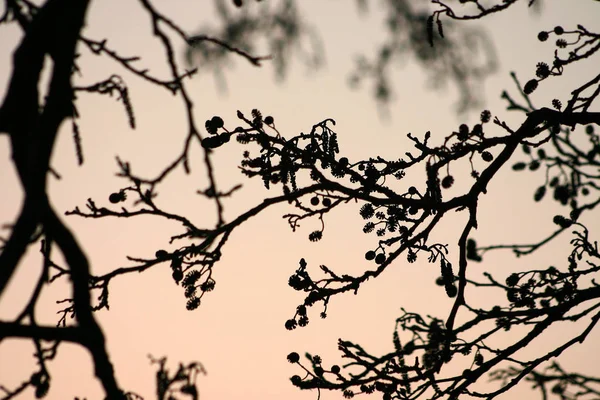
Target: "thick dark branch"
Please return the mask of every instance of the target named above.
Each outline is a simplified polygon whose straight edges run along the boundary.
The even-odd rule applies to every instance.
[[[47,326],[43,326],[25,325],[21,323],[11,322],[2,322],[0,324],[0,341],[4,339],[12,337],[36,339],[48,341],[64,341],[82,344],[85,344],[85,335],[80,327],[63,327],[63,328]]]
[[[35,227],[41,223],[49,235],[56,241],[68,263],[73,281],[75,308],[79,327],[85,334],[85,344],[94,359],[97,375],[110,399],[122,398],[122,393],[116,382],[104,343],[103,335],[92,314],[90,296],[87,286],[89,271],[87,261],[69,230],[59,221],[51,207],[46,192],[46,177],[55,140],[60,126],[64,120],[72,114],[72,88],[71,81],[76,44],[85,19],[88,1],[49,0],[38,12],[31,23],[21,44],[14,57],[14,68],[10,87],[0,112],[1,129],[10,133],[14,161],[25,192],[24,206],[11,236],[0,258],[0,295],[4,289],[22,256]],[[42,114],[37,101],[37,87],[45,54],[51,55],[53,65],[48,92]]]

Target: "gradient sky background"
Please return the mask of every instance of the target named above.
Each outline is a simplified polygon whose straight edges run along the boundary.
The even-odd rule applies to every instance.
[[[291,209],[284,206],[272,209],[235,231],[215,269],[216,288],[195,312],[186,311],[182,288],[174,285],[168,265],[159,265],[140,275],[122,277],[111,282],[111,310],[98,313],[121,386],[150,399],[155,398],[154,369],[146,355],[167,356],[172,369],[179,362],[202,361],[209,375],[200,377],[201,399],[316,399],[317,393],[295,389],[287,378],[302,371],[285,360],[290,350],[322,355],[325,365],[340,363],[337,338],[358,342],[375,355],[391,351],[394,322],[400,307],[445,318],[453,302],[434,283],[439,268],[421,260],[413,265],[399,260],[379,280],[367,282],[357,296],[347,295],[332,300],[327,319],[321,320],[315,307],[308,326],[289,333],[283,325],[303,298],[286,284],[302,256],[313,269],[323,263],[338,272],[353,273],[370,267],[362,255],[376,243],[376,237],[364,236],[357,205],[349,205],[328,215],[323,241],[310,243],[307,235],[319,227],[319,221],[308,221],[294,234],[281,216]],[[326,51],[326,65],[320,71],[309,71],[295,61],[285,82],[275,83],[272,65],[256,68],[239,58],[227,73],[228,93],[219,92],[210,72],[202,71],[189,85],[198,122],[220,114],[229,126],[237,126],[236,111],[257,108],[274,116],[278,129],[286,136],[309,130],[315,122],[334,117],[342,154],[353,161],[375,155],[397,158],[411,147],[406,135],[409,131],[420,137],[430,129],[437,144],[463,122],[475,124],[479,112],[460,117],[453,112],[454,88],[436,92],[427,88],[426,76],[410,58],[393,76],[397,95],[390,109],[391,119],[382,119],[368,90],[350,90],[345,82],[356,54],[370,52],[384,35],[375,0],[368,15],[358,16],[354,1],[328,0],[298,1],[308,21],[318,28]],[[116,177],[115,155],[132,163],[133,170],[151,178],[179,153],[186,132],[180,100],[133,77],[109,61],[90,56],[80,61],[84,75],[76,82],[86,85],[121,72],[128,84],[139,127],[131,132],[120,103],[94,94],[80,96],[78,105],[86,163],[78,168],[68,125],[60,135],[52,165],[63,176],[60,182],[50,178],[51,198],[59,212],[83,206],[89,196],[105,207],[109,195],[127,183]],[[516,93],[508,73],[515,70],[523,83],[534,76],[536,62],[552,60],[553,45],[536,41],[537,32],[562,24],[566,29],[579,23],[597,32],[600,3],[592,1],[545,0],[540,16],[528,11],[525,1],[484,21],[495,42],[501,64],[498,72],[485,84],[486,109],[515,126],[523,120],[522,114],[505,112],[500,94],[504,88]],[[542,238],[553,229],[552,216],[563,211],[549,199],[533,206],[533,190],[544,181],[540,174],[516,174],[506,170],[496,180],[480,203],[480,227],[475,236],[480,243],[532,242]],[[152,218],[88,220],[65,217],[88,255],[95,274],[128,265],[125,255],[150,258],[158,248],[171,249],[167,241],[179,226]],[[159,43],[151,36],[149,21],[136,1],[94,1],[88,15],[87,36],[107,40],[121,55],[140,55],[152,73],[167,73]],[[55,361],[51,362],[52,386],[47,399],[103,398],[88,355],[81,347],[63,344]],[[179,171],[159,190],[158,204],[196,220],[211,223],[215,210],[193,193],[207,185],[199,151],[194,149],[191,176]],[[246,181],[237,168],[243,148],[227,146],[214,152],[221,189],[242,182],[245,188],[225,204],[228,219],[277,191],[266,192],[260,182]],[[517,262],[509,252],[490,254],[485,263],[471,268],[474,275],[487,270],[502,279],[520,266],[561,264],[568,254],[567,235],[541,254]],[[5,340],[0,345],[0,384],[14,388],[34,370],[33,346],[27,341]],[[34,245],[0,303],[0,319],[9,321],[20,311],[41,268]],[[20,207],[21,192],[11,164],[8,137],[0,135],[0,222],[11,223]],[[157,7],[191,33],[214,19],[212,1],[157,1]],[[552,98],[567,99],[570,91],[593,73],[598,59],[567,69],[564,77],[546,82],[532,97],[536,106],[549,106]],[[585,343],[566,351],[562,364],[575,372],[596,374],[600,335],[596,330]],[[5,91],[10,71],[10,56],[19,38],[16,27],[0,27],[0,94]],[[54,302],[68,296],[68,286],[63,281],[46,290],[38,312],[44,323],[55,324],[60,306]],[[446,221],[432,238],[449,244],[456,260],[457,228],[465,216]],[[549,342],[536,344],[526,351],[539,352],[577,327],[569,325],[545,335]],[[469,298],[487,305],[495,298],[473,290]],[[504,397],[527,399],[532,394],[523,388]],[[324,393],[321,399],[342,399],[341,393]],[[587,217],[591,229],[598,228],[597,218]],[[405,184],[420,184],[419,176],[411,176]],[[34,397],[30,390],[22,398]],[[489,127],[489,133],[503,134]]]

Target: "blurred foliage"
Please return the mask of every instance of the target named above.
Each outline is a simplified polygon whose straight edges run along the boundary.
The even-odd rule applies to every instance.
[[[296,57],[309,68],[316,69],[324,63],[324,52],[317,31],[305,21],[294,0],[288,0],[266,1],[238,8],[231,7],[231,1],[221,0],[214,0],[216,12],[216,21],[215,26],[202,26],[198,31],[205,35],[214,37],[248,53],[257,53],[257,48],[264,47],[264,52],[270,56],[278,79],[284,78],[292,61]],[[217,46],[200,42],[195,45],[186,47],[186,59],[189,65],[193,64],[205,69],[212,70],[221,87],[225,87],[224,67],[229,66],[232,61],[231,52],[221,46]]]
[[[373,55],[358,55],[348,77],[349,86],[357,87],[366,80],[374,98],[384,111],[396,96],[393,75],[398,72],[396,67],[405,65],[411,59],[423,68],[428,80],[428,86],[437,90],[450,85],[455,86],[458,94],[456,110],[461,113],[479,108],[484,103],[482,85],[486,78],[496,71],[498,62],[493,45],[484,28],[472,26],[468,27],[446,22],[443,39],[437,34],[433,39],[429,37],[427,22],[433,8],[427,2],[420,0],[384,0],[380,1],[356,0],[358,13],[368,14],[373,6],[378,7],[376,19],[383,13],[384,20],[375,22],[384,27],[385,38],[373,46]],[[247,52],[263,51],[272,57],[278,79],[284,78],[292,62],[297,59],[310,69],[316,69],[323,65],[327,51],[322,45],[318,28],[313,26],[307,21],[303,7],[320,7],[314,3],[302,3],[295,0],[278,0],[248,3],[239,8],[233,7],[230,1],[214,0],[217,16],[212,26],[201,26],[198,31],[226,42]],[[220,86],[225,87],[226,76],[223,67],[230,65],[232,58],[227,49],[202,42],[186,49],[186,59],[189,64],[212,70]],[[401,99],[407,100],[407,96],[403,94]]]

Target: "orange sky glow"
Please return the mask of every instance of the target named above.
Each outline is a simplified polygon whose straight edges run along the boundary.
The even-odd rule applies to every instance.
[[[342,273],[354,274],[369,267],[363,256],[378,239],[364,235],[358,205],[349,204],[327,216],[323,240],[312,244],[307,235],[321,226],[318,220],[307,220],[293,233],[282,215],[291,210],[282,204],[252,219],[233,233],[215,270],[216,287],[195,311],[186,311],[183,290],[173,282],[168,265],[158,265],[140,275],[128,275],[110,282],[110,311],[102,310],[97,315],[106,335],[108,348],[121,386],[150,399],[155,398],[154,369],[147,358],[167,356],[172,370],[181,362],[201,361],[209,374],[199,377],[200,399],[271,399],[316,400],[317,391],[299,391],[288,379],[301,371],[285,359],[289,352],[320,354],[326,365],[343,364],[336,346],[339,337],[361,344],[374,355],[392,351],[392,332],[401,308],[445,318],[453,303],[434,282],[440,270],[423,260],[410,264],[400,259],[379,279],[370,281],[355,295],[348,294],[332,300],[325,320],[318,317],[319,308],[312,310],[309,326],[289,332],[283,326],[304,298],[286,284],[302,257],[315,269],[320,263]],[[233,56],[232,67],[226,71],[227,91],[219,90],[210,72],[202,69],[188,84],[199,123],[217,114],[235,128],[237,109],[249,113],[254,107],[274,117],[279,132],[292,136],[327,118],[335,119],[341,153],[352,161],[378,155],[396,159],[412,149],[406,133],[421,137],[429,130],[438,144],[462,122],[476,123],[479,112],[458,116],[453,110],[455,88],[432,90],[419,66],[409,59],[392,74],[396,93],[387,118],[381,115],[367,88],[351,91],[346,81],[357,53],[369,54],[384,34],[376,0],[367,15],[358,15],[354,1],[326,0],[303,0],[299,6],[322,37],[326,58],[324,67],[313,72],[294,61],[286,79],[277,83],[269,61],[261,69]],[[63,179],[50,179],[51,201],[60,212],[83,206],[89,197],[108,207],[108,195],[127,183],[117,176],[116,156],[131,163],[134,170],[150,178],[179,154],[187,130],[180,100],[135,78],[111,62],[83,52],[77,84],[90,84],[118,72],[128,84],[138,126],[131,131],[120,103],[94,94],[81,94],[78,100],[85,164],[78,168],[69,125],[60,134],[52,163]],[[522,114],[506,112],[500,92],[515,89],[508,73],[514,70],[523,81],[534,75],[536,62],[551,60],[553,48],[537,41],[537,32],[559,25],[581,24],[593,31],[598,25],[600,3],[592,1],[544,1],[540,16],[527,11],[526,1],[484,21],[495,42],[500,65],[497,73],[485,83],[486,109],[515,126],[523,120]],[[481,214],[476,238],[486,243],[531,242],[553,230],[552,217],[561,209],[552,201],[533,204],[532,175],[514,174],[508,169],[500,174],[480,203]],[[152,258],[157,249],[173,250],[168,238],[178,232],[179,225],[152,218],[86,220],[75,216],[64,216],[88,255],[94,274],[130,265],[125,256]],[[92,2],[85,35],[102,39],[122,54],[137,55],[153,74],[167,74],[162,51],[138,2],[108,0]],[[49,364],[52,380],[48,399],[100,399],[104,397],[87,351],[77,346],[62,344],[56,359]],[[207,185],[200,150],[192,150],[191,175],[178,170],[158,191],[157,203],[204,225],[214,224],[214,206],[194,193]],[[237,144],[214,151],[217,180],[223,190],[241,182],[245,186],[224,204],[227,220],[279,191],[266,192],[260,180],[248,180],[237,169],[244,148]],[[0,302],[0,320],[11,320],[20,312],[41,269],[38,245],[31,248]],[[0,384],[13,389],[30,375],[35,365],[33,345],[28,341],[12,339],[0,342]],[[472,269],[475,277],[487,270],[503,278],[521,266],[536,264],[546,267],[566,257],[569,237],[563,237],[552,248],[521,261],[507,252],[497,252]],[[11,224],[19,209],[22,195],[11,161],[7,135],[0,135],[0,224]],[[176,0],[156,2],[156,6],[190,33],[211,22],[215,14],[209,1]],[[553,97],[566,98],[571,90],[593,73],[594,62],[587,61],[532,95],[537,106],[548,106]],[[595,330],[584,344],[574,346],[564,354],[562,364],[576,372],[595,374],[598,370],[594,356],[600,349],[600,333]],[[37,311],[42,323],[55,325],[61,305],[55,302],[69,295],[68,282],[59,280],[45,291]],[[16,27],[0,26],[0,85],[0,93],[5,93],[11,70],[11,53],[20,39]],[[451,257],[457,258],[457,224],[464,223],[465,215],[458,214],[440,226],[431,238],[450,245]],[[535,343],[526,352],[539,352],[577,329],[567,325],[544,336],[548,342]],[[489,304],[496,299],[474,289],[469,295],[474,303]],[[529,399],[532,393],[524,386],[500,398]],[[343,399],[341,392],[321,392],[321,400]],[[413,175],[402,185],[423,185],[422,176]],[[591,232],[600,219],[588,219]],[[183,63],[183,44],[179,43],[180,59]],[[34,398],[31,389],[22,398]]]

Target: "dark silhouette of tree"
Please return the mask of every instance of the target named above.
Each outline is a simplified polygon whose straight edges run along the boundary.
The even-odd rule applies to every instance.
[[[190,38],[170,20],[158,12],[149,1],[143,0],[139,3],[151,18],[153,33],[162,44],[172,77],[165,81],[134,65],[137,58],[122,56],[108,47],[105,41],[84,37],[82,32],[89,1],[50,0],[40,6],[25,0],[7,0],[0,23],[17,23],[25,34],[14,54],[12,76],[0,110],[0,132],[9,134],[13,159],[24,193],[23,205],[8,239],[3,241],[0,256],[0,297],[4,291],[29,246],[39,241],[44,259],[43,270],[27,305],[14,321],[0,323],[0,339],[12,337],[31,338],[35,343],[39,369],[17,389],[9,390],[2,387],[5,399],[13,398],[32,385],[37,398],[44,397],[49,389],[51,377],[45,363],[54,357],[61,342],[77,343],[87,348],[93,358],[96,374],[109,399],[138,398],[134,393],[126,393],[119,387],[105,344],[104,335],[92,312],[108,307],[108,283],[114,277],[132,270],[118,270],[100,277],[91,275],[88,260],[76,237],[58,216],[47,195],[47,174],[57,175],[49,163],[58,131],[65,120],[70,119],[73,125],[73,135],[79,163],[84,161],[77,121],[76,94],[81,91],[109,95],[117,94],[129,118],[131,128],[135,127],[135,120],[126,85],[118,74],[86,87],[75,87],[72,82],[72,74],[78,70],[77,57],[83,46],[93,54],[108,57],[125,69],[151,84],[160,86],[183,99],[189,122],[189,132],[181,155],[153,181],[136,181],[136,186],[129,189],[144,199],[144,204],[151,205],[153,188],[170,174],[176,166],[181,165],[188,170],[188,153],[192,144],[202,140],[192,112],[193,104],[184,85],[184,79],[192,75],[195,71],[181,71],[175,60],[175,51],[170,32],[186,42],[210,41],[244,57],[253,64],[260,65],[261,60],[212,37]],[[37,324],[35,308],[43,287],[61,277],[68,277],[72,285],[72,298],[63,301],[66,306],[56,327]],[[222,225],[222,205],[216,187],[210,156],[206,151],[204,160],[214,201],[217,205],[219,220]],[[39,85],[46,55],[52,60],[49,88],[43,103],[39,102]],[[159,395],[182,379],[176,377],[158,381]],[[185,218],[166,214],[154,207],[149,210],[141,209],[130,214],[153,213],[184,222]],[[54,263],[52,253],[57,248],[61,251],[67,267]],[[145,269],[164,260],[159,250],[156,261],[144,261],[142,266],[133,269]],[[116,203],[125,200],[126,190],[110,196],[110,201]],[[97,305],[92,301],[92,294],[97,289],[101,290]],[[74,318],[77,325],[67,324],[67,316]],[[94,211],[94,202],[90,200],[88,207]],[[161,360],[159,369],[167,376]],[[191,373],[184,368],[181,373],[187,376]],[[181,272],[181,264],[178,270],[173,260],[174,270]],[[121,164],[127,174],[127,164]]]
[[[186,80],[196,72],[181,70],[176,61],[174,39],[199,49],[209,43],[259,66],[266,57],[255,57],[247,47],[235,44],[253,20],[227,21],[235,28],[229,37],[188,35],[147,0],[139,0],[152,22],[153,33],[163,46],[171,74],[167,81],[136,65],[137,58],[118,54],[103,41],[86,37],[82,31],[88,5],[86,1],[47,0],[41,7],[25,0],[8,0],[2,22],[17,22],[25,34],[14,54],[11,81],[0,110],[0,131],[10,136],[13,160],[25,193],[22,210],[0,252],[0,296],[19,265],[26,248],[35,243],[41,244],[43,271],[25,309],[15,321],[0,321],[0,338],[21,337],[34,341],[40,368],[18,389],[5,390],[4,398],[13,398],[32,385],[38,398],[49,392],[50,372],[46,366],[63,341],[81,344],[92,354],[96,374],[109,399],[140,397],[119,387],[94,311],[109,308],[109,283],[116,278],[167,263],[185,295],[189,311],[199,307],[203,296],[215,289],[214,270],[234,230],[273,205],[287,204],[294,209],[283,216],[294,231],[306,219],[319,219],[322,228],[308,234],[309,241],[321,241],[329,212],[340,207],[353,207],[364,220],[363,231],[378,239],[364,254],[371,267],[356,275],[336,272],[334,267],[312,268],[303,258],[288,284],[306,296],[284,324],[288,331],[306,326],[315,313],[326,319],[331,298],[346,293],[357,293],[367,280],[377,278],[392,264],[424,258],[441,269],[437,283],[454,302],[448,315],[424,316],[404,309],[397,319],[389,353],[374,356],[357,343],[340,339],[338,346],[346,365],[331,365],[317,355],[290,353],[286,358],[299,369],[290,382],[301,389],[340,390],[346,398],[375,391],[384,399],[495,398],[522,382],[531,382],[545,398],[578,399],[597,398],[599,378],[567,372],[554,360],[570,347],[585,340],[599,319],[600,289],[594,278],[600,267],[600,257],[594,235],[584,221],[600,202],[598,177],[600,144],[595,125],[600,124],[600,115],[594,104],[600,92],[600,75],[584,78],[568,99],[548,99],[547,107],[536,107],[529,96],[548,79],[557,79],[574,63],[590,63],[600,48],[600,36],[582,26],[551,28],[538,34],[540,42],[556,41],[551,63],[538,62],[534,77],[522,84],[513,73],[514,88],[501,94],[509,110],[521,114],[521,124],[512,127],[487,109],[481,112],[480,123],[449,128],[450,134],[445,139],[408,134],[415,148],[390,160],[376,155],[361,161],[345,157],[331,118],[315,123],[307,133],[291,134],[277,130],[274,117],[257,110],[238,111],[235,123],[215,115],[204,123],[205,136],[196,122]],[[79,162],[84,161],[77,123],[77,92],[117,94],[134,128],[134,112],[124,81],[117,75],[85,87],[72,84],[72,73],[78,70],[77,55],[84,50],[110,58],[141,79],[182,97],[189,129],[179,156],[154,177],[143,177],[126,161],[118,160],[119,175],[127,183],[103,200],[89,199],[85,207],[76,207],[65,214],[93,219],[155,215],[181,224],[181,232],[168,239],[179,246],[171,252],[159,248],[151,259],[127,257],[132,265],[101,275],[92,275],[82,247],[48,200],[46,177],[54,173],[49,162],[58,128],[70,119]],[[478,244],[474,238],[480,215],[479,200],[502,168],[539,176],[539,187],[531,189],[534,203],[550,196],[568,211],[551,217],[557,228],[531,244]],[[412,13],[406,1],[388,2],[393,20],[400,19],[409,33],[424,29],[424,35],[409,42],[420,60],[448,56],[451,64],[423,62],[425,66],[444,73],[449,65],[468,65],[443,39],[448,22],[484,18],[519,2],[515,0],[446,2],[433,0],[434,9],[428,15]],[[189,151],[201,144],[209,186],[198,193],[215,204],[215,226],[200,226],[186,216],[159,207],[155,201],[159,187],[179,166],[189,171]],[[240,168],[247,177],[261,179],[266,189],[277,192],[226,222],[221,200],[235,194],[239,187],[219,189],[210,155],[231,142],[232,138],[247,146]],[[548,249],[558,236],[571,235],[572,250],[549,267],[521,270],[500,278],[471,272],[473,264],[485,262],[499,249],[510,249],[517,257]],[[150,359],[157,364],[157,398],[180,395],[197,398],[195,376],[205,371],[200,363],[181,364],[173,376],[166,368],[166,359]],[[67,300],[57,327],[37,324],[34,306],[46,284],[69,277],[73,296]],[[577,322],[581,332],[544,353],[523,357],[520,351],[547,337],[549,328],[565,322]],[[456,228],[459,238],[454,245],[431,240],[448,215],[464,215],[464,223]],[[475,305],[468,295],[478,290],[503,295],[507,301],[490,307]],[[53,61],[48,94],[41,105],[38,90],[45,55]],[[282,22],[268,13],[266,25],[281,29],[293,26],[292,20]],[[405,185],[405,176],[425,171],[426,179],[419,185]],[[496,338],[512,329],[511,343],[496,347]],[[284,36],[274,47],[296,44],[292,36]],[[211,50],[198,50],[206,60],[222,57]],[[58,264],[52,254],[59,248],[67,266]],[[487,375],[499,384],[492,388],[480,384]],[[470,175],[453,175],[451,171],[467,166]],[[464,82],[467,77],[453,71],[453,79]],[[289,15],[292,2],[284,2],[284,15]],[[225,1],[219,15],[228,18]],[[458,374],[455,365],[468,366]],[[265,28],[259,24],[248,32]]]

